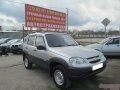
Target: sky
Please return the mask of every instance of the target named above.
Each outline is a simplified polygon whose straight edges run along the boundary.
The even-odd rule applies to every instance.
[[[3,26],[5,30],[6,29],[20,28],[24,22],[24,14],[25,12],[24,7],[24,3],[26,3],[39,6],[42,7],[49,8],[55,10],[56,10],[67,13],[66,12],[66,8],[69,8],[69,29],[88,30],[99,30],[104,29],[104,27],[101,23],[101,22],[104,18],[108,18],[111,21],[109,25],[108,24],[108,29],[114,29],[119,30],[120,26],[120,0],[0,0],[0,26]],[[15,2],[19,2],[20,3],[15,3]]]

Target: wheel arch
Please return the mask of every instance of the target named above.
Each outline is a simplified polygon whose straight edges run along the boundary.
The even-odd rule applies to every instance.
[[[28,54],[25,52],[21,53],[23,54],[23,61]]]
[[[55,57],[56,58],[51,58],[49,61],[49,69],[50,77],[52,77],[52,71],[55,66],[60,65],[64,67],[66,70],[68,67],[68,66],[67,62],[63,59]]]

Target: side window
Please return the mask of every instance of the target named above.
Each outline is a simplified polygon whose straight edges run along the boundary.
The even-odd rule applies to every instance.
[[[28,38],[29,37],[24,37],[24,43],[27,44]]]
[[[29,36],[27,43],[29,45],[30,45],[34,46],[35,36]]]
[[[108,44],[120,44],[120,39],[119,38],[115,38],[111,40],[106,44],[110,45]]]
[[[36,46],[45,46],[44,38],[42,36],[38,36],[36,39]]]

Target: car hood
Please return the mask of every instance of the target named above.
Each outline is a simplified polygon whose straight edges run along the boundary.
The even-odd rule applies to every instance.
[[[102,44],[95,43],[95,44],[88,45],[85,47],[89,48],[96,49],[101,49],[102,48]]]
[[[95,43],[95,44],[91,44],[86,46],[87,47],[95,47],[101,44]]]
[[[18,43],[14,43],[11,45],[21,45],[23,44],[19,42]]]
[[[0,46],[9,46],[11,44],[4,43],[6,44],[1,44]]]
[[[61,56],[65,56],[69,58],[73,57],[77,57],[86,58],[96,56],[100,54],[100,52],[92,49],[86,48],[82,46],[78,45],[80,46],[71,46],[63,47],[59,47],[51,48],[50,50],[55,53],[58,54],[63,55]]]

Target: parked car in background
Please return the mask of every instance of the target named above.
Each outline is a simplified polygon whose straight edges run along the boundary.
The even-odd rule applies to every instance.
[[[1,46],[1,44],[2,44],[6,43],[12,39],[9,38],[2,38],[1,40],[0,38],[0,52],[3,52],[1,51],[4,47]],[[8,51],[6,50],[5,48],[6,52]]]
[[[12,39],[9,38],[4,38],[0,39],[0,45],[6,43]]]
[[[22,38],[19,42],[15,43],[12,44],[11,48],[11,52],[14,54],[22,53],[23,49],[23,40]]]
[[[101,41],[101,42],[89,45],[86,46],[86,47],[94,49],[99,51],[103,53],[105,54],[103,55],[112,56],[116,56],[120,55],[120,36],[116,36],[118,37],[109,37]]]
[[[10,40],[6,43],[0,45],[0,47],[2,47],[6,48],[7,52],[10,52],[11,50],[11,46],[12,44],[17,42],[21,40],[18,39],[12,39]]]
[[[24,64],[27,69],[31,69],[33,64],[36,64],[41,66],[49,70],[50,76],[53,77],[53,80],[57,87],[62,89],[67,90],[66,88],[70,86],[71,79],[78,78],[84,78],[93,75],[95,75],[101,72],[105,69],[106,65],[106,59],[102,53],[96,50],[86,48],[78,44],[72,37],[65,33],[45,32],[47,33],[34,33],[27,36],[24,42],[23,47],[23,60]]]

